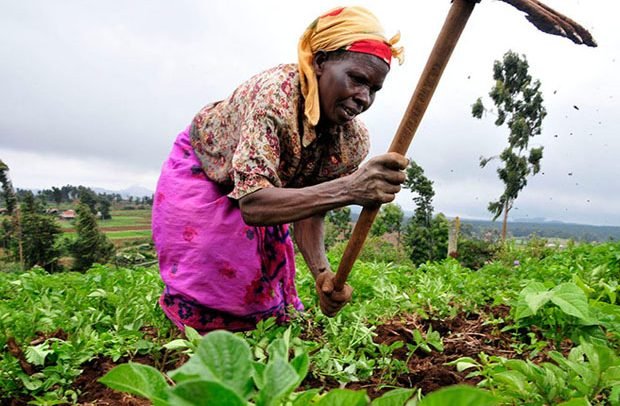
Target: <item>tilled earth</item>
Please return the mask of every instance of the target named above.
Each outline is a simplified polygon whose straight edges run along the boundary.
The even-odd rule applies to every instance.
[[[418,349],[411,357],[405,345],[393,352],[392,357],[407,363],[408,372],[393,378],[392,382],[386,382],[380,370],[367,381],[348,383],[346,389],[365,389],[371,398],[377,397],[394,386],[401,387],[418,388],[425,394],[446,386],[457,384],[466,384],[475,385],[480,379],[466,377],[469,371],[459,373],[454,367],[445,364],[461,357],[467,356],[477,359],[478,354],[482,352],[507,358],[524,357],[528,354],[517,354],[513,348],[514,341],[512,335],[501,331],[502,325],[501,320],[509,313],[509,308],[504,305],[487,309],[483,314],[462,313],[453,318],[444,320],[423,320],[414,315],[402,315],[377,326],[375,342],[389,345],[397,341],[414,344],[413,333],[416,329],[426,332],[429,327],[441,334],[444,347],[444,352],[433,351],[428,354]],[[144,399],[114,391],[96,381],[115,366],[127,361],[123,359],[116,362],[106,358],[98,358],[83,365],[83,372],[75,383],[75,388],[80,395],[79,405],[113,405],[138,406],[151,404]],[[334,380],[317,378],[311,372],[302,384],[303,388],[321,387],[327,390],[342,386]],[[165,370],[171,370],[181,365],[186,359],[179,359],[168,361],[146,357],[136,357],[133,361],[151,365],[161,368],[163,363]],[[26,404],[26,398],[2,404],[14,406]],[[491,315],[500,323],[488,323]],[[535,361],[540,362],[545,356],[543,351]]]

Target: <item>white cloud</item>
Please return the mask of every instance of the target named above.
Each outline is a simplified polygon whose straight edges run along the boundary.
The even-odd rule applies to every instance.
[[[31,0],[27,2],[2,2],[0,12],[0,158],[8,162],[17,188],[73,184],[123,188],[135,183],[154,188],[161,162],[165,159],[175,136],[204,104],[227,96],[243,79],[277,63],[295,62],[297,39],[310,20],[335,5],[328,1],[301,3],[272,0],[245,2],[184,0],[176,2],[138,0],[130,2],[115,0],[100,2]],[[548,112],[542,135],[535,142],[544,145],[543,174],[532,179],[517,202],[519,217],[539,217],[620,225],[620,216],[614,210],[620,197],[617,176],[620,172],[618,104],[620,81],[616,74],[620,38],[617,34],[617,3],[610,0],[549,0],[545,1],[590,28],[600,45],[594,49],[574,45],[570,41],[538,32],[516,10],[502,2],[483,2],[476,7],[407,154],[423,166],[436,186],[435,208],[446,213],[488,218],[486,204],[500,193],[501,185],[492,167],[480,169],[478,157],[499,154],[505,143],[505,130],[494,127],[491,116],[483,120],[471,119],[470,106],[478,96],[485,96],[492,86],[491,66],[508,48],[527,55],[532,75],[541,80]],[[372,156],[387,150],[447,12],[450,2],[385,0],[342,3],[367,6],[377,14],[389,35],[400,29],[407,59],[403,67],[395,64],[373,108],[363,116],[373,134]],[[397,200],[412,210],[411,198],[404,192]]]

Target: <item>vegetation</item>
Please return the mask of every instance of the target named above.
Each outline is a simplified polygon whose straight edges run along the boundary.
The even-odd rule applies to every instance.
[[[35,200],[33,195],[29,193],[24,200],[21,210],[21,229],[19,234],[20,244],[13,244],[14,257],[19,258],[21,254],[24,267],[27,269],[37,266],[43,267],[46,271],[51,272],[57,270],[57,263],[60,256],[60,247],[56,242],[61,230],[55,219],[48,215],[42,214],[38,204]]]
[[[529,66],[525,56],[521,57],[512,51],[508,51],[504,56],[502,61],[495,61],[493,68],[493,77],[495,84],[489,94],[497,109],[497,117],[494,124],[499,127],[505,124],[509,128],[508,145],[499,156],[502,164],[496,171],[504,184],[505,188],[498,200],[489,203],[488,209],[494,216],[494,220],[503,214],[502,240],[506,240],[506,232],[508,215],[519,193],[527,184],[527,176],[537,174],[540,170],[540,164],[543,154],[543,147],[530,147],[531,138],[541,133],[542,122],[546,114],[540,89],[541,84],[538,80],[534,81],[528,72]],[[480,97],[472,107],[472,116],[481,119],[485,109]],[[492,160],[499,157],[480,158],[480,166],[484,167]]]
[[[433,217],[433,210],[432,201],[435,194],[432,181],[425,176],[424,171],[415,161],[411,160],[406,172],[407,176],[404,187],[409,189],[415,194],[413,199],[416,205],[414,215],[407,224],[404,237],[405,245],[410,251],[410,258],[414,264],[418,265],[427,261],[437,260],[447,257],[448,230],[449,226],[447,219],[441,214]]]
[[[450,258],[413,267],[406,261],[393,261],[386,249],[361,254],[364,260],[355,264],[350,283],[356,288],[353,301],[335,318],[326,318],[318,310],[311,276],[300,258],[297,289],[307,310],[283,327],[268,319],[251,332],[209,334],[203,339],[190,331],[183,337],[156,306],[162,285],[156,268],[128,268],[97,265],[83,273],[68,272],[49,274],[38,268],[25,272],[0,272],[0,390],[2,396],[38,404],[106,401],[118,405],[124,395],[95,383],[97,379],[116,389],[153,400],[153,404],[194,404],[195,399],[233,399],[256,404],[279,404],[285,400],[298,404],[333,404],[339,400],[348,404],[404,404],[408,399],[415,404],[464,404],[444,397],[475,396],[474,404],[557,404],[567,401],[595,404],[616,404],[620,391],[618,351],[620,347],[620,311],[618,300],[620,273],[620,243],[571,245],[562,250],[534,241],[528,246],[507,245],[490,261],[475,272]],[[327,255],[334,266],[340,258],[341,252],[333,248]]]
[[[325,217],[325,231],[324,240],[326,248],[328,248],[339,242],[348,241],[351,235],[352,230],[351,219],[351,210],[348,206],[343,208],[329,211]]]
[[[98,229],[97,223],[94,215],[89,207],[85,204],[80,204],[77,208],[77,213],[76,228],[77,238],[71,244],[69,249],[75,259],[72,270],[83,271],[87,269],[95,263],[106,263],[114,255],[114,247],[105,234]]]

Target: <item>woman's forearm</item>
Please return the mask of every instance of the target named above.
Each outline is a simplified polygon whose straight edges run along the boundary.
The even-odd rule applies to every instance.
[[[393,201],[396,194],[400,189],[400,185],[405,179],[405,175],[402,171],[407,167],[408,160],[401,155],[394,153],[388,153],[373,158],[352,174],[323,183],[298,189],[290,188],[278,188],[272,187],[259,190],[243,197],[239,201],[241,211],[245,222],[250,225],[265,226],[294,222],[317,214],[321,214],[333,209],[353,204],[369,207],[374,207]]]
[[[315,279],[321,272],[331,269],[325,253],[324,236],[324,214],[317,214],[306,219],[295,222],[294,227],[294,237],[298,247],[304,259]]]
[[[296,189],[292,188],[267,188],[259,190],[244,197],[239,201],[244,220],[247,224],[257,226],[265,226],[295,222],[319,214],[323,214],[332,209],[352,204],[352,199],[348,189],[348,182],[341,178],[313,186]]]

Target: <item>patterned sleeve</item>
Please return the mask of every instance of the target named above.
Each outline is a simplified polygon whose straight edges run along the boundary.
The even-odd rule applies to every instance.
[[[239,199],[251,193],[264,188],[283,186],[277,171],[280,161],[280,144],[278,136],[278,130],[272,115],[268,112],[269,106],[259,108],[255,107],[248,115],[249,116],[241,127],[239,142],[232,158],[232,165],[234,188],[228,196],[234,199]]]

